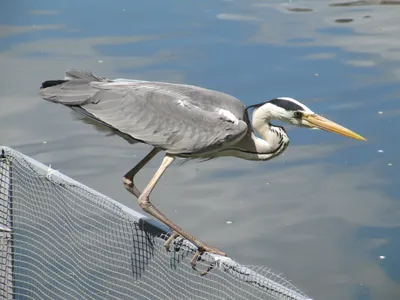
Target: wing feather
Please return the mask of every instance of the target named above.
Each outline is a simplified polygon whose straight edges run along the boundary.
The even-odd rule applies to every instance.
[[[217,108],[205,110],[195,105],[190,97],[175,94],[161,89],[131,88],[101,89],[91,98],[90,102],[81,106],[85,110],[103,122],[118,130],[146,143],[163,149],[170,153],[176,154],[212,152],[226,145],[227,146],[241,138],[247,132],[247,125],[243,120],[239,120],[235,123],[224,115],[219,113]]]
[[[125,137],[132,137],[134,141],[140,141],[163,149],[170,153],[177,154],[201,154],[215,151],[228,146],[242,138],[248,130],[247,124],[248,120],[244,105],[236,98],[224,93],[191,85],[123,79],[112,80],[94,75],[84,70],[73,69],[66,72],[65,80],[48,81],[43,83],[39,93],[45,100],[66,105],[105,126],[115,130]]]

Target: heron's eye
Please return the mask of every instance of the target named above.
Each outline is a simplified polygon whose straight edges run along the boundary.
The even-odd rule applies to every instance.
[[[296,118],[300,118],[302,115],[303,114],[299,111],[295,111],[294,113],[294,117]]]

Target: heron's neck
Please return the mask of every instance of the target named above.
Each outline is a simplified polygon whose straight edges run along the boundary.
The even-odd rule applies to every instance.
[[[275,156],[279,155],[285,150],[289,143],[289,139],[288,136],[283,128],[271,125],[268,121],[264,121],[264,123],[260,125],[253,123],[253,127],[256,132],[260,137],[253,133],[252,132],[251,137],[257,150],[257,156],[258,160],[267,160]]]
[[[281,154],[287,147],[289,143],[289,138],[284,129],[282,127],[270,125],[270,120],[274,119],[273,117],[269,118],[265,118],[267,114],[255,111],[253,114],[252,123],[253,130],[250,128],[244,137],[235,144],[223,150],[219,151],[214,154],[215,157],[232,156],[248,160],[254,160],[258,161],[263,160],[268,160]],[[248,126],[252,126],[249,123]]]
[[[285,131],[282,127],[274,126],[269,122],[272,118],[265,118],[265,114],[253,112],[252,124],[254,131],[249,131],[245,137],[236,145],[241,150],[235,156],[250,160],[268,160],[280,154],[285,150],[289,143],[289,138]],[[256,133],[260,136],[259,138]]]

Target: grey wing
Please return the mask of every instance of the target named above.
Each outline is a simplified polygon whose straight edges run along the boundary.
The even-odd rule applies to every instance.
[[[243,103],[238,99],[228,94],[221,92],[200,87],[191,85],[167,83],[165,82],[156,82],[136,81],[134,86],[138,87],[156,89],[164,89],[179,95],[185,96],[191,104],[200,108],[205,111],[213,112],[216,108],[225,110],[231,112],[237,119],[244,120],[245,107]]]
[[[215,106],[206,110],[193,104],[193,98],[174,93],[170,90],[145,88],[140,86],[132,87],[113,87],[115,88],[99,90],[91,99],[80,107],[99,120],[122,132],[131,136],[135,139],[165,150],[172,154],[197,154],[212,152],[230,145],[241,139],[247,131],[247,124],[228,112]]]

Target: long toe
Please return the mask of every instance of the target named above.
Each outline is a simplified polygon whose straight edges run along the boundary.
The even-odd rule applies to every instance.
[[[207,245],[203,243],[200,245],[199,245],[198,249],[194,255],[190,263],[192,268],[195,270],[197,270],[197,262],[201,257],[201,255],[205,252],[207,252],[223,256],[226,256],[226,253],[223,252],[215,247]],[[210,265],[205,271],[200,272],[200,275],[203,276],[205,275],[214,268],[214,265]]]
[[[164,244],[165,249],[168,251],[170,251],[170,247],[172,243],[176,238],[180,236],[180,234],[178,234],[178,233],[174,231]]]
[[[190,263],[192,268],[193,269],[197,271],[197,262],[201,256],[204,252],[202,252],[198,250],[194,255]],[[207,274],[214,268],[215,264],[210,264],[205,270],[200,272],[200,276],[205,276]]]

